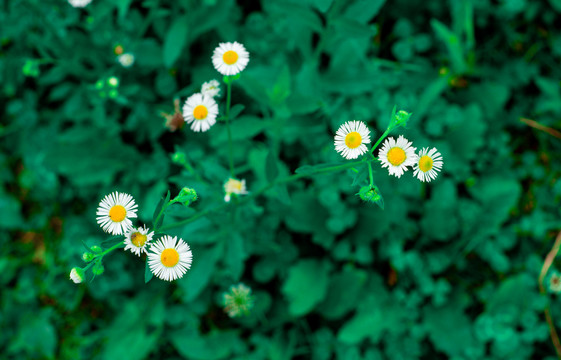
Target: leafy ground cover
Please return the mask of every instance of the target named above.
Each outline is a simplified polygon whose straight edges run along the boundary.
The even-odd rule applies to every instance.
[[[63,0],[0,2],[0,99],[2,115],[0,123],[0,283],[0,351],[5,359],[334,359],[556,359],[556,352],[544,310],[548,309],[553,327],[561,328],[561,307],[549,281],[561,265],[552,255],[548,273],[541,269],[559,230],[561,189],[559,164],[561,100],[561,34],[559,30],[561,2],[468,0],[442,2],[365,0],[248,1],[210,0],[169,1],[95,0],[84,8],[75,8]],[[132,194],[139,206],[138,221],[150,224],[159,202],[169,190],[173,197],[185,186],[196,190],[199,199],[188,207],[170,206],[162,227],[201,214],[205,215],[168,232],[187,240],[193,252],[193,266],[181,280],[170,283],[155,279],[145,284],[145,265],[142,259],[122,251],[112,252],[104,261],[105,273],[78,285],[68,279],[70,269],[81,262],[84,246],[102,245],[105,238],[94,217],[100,200],[114,190]],[[435,182],[421,183],[408,172],[398,180],[376,165],[373,176],[384,199],[384,209],[360,200],[353,170],[311,174],[290,182],[279,182],[303,167],[344,161],[334,148],[333,136],[342,123],[357,119],[367,123],[375,139],[383,133],[394,105],[413,114],[406,129],[397,130],[420,147],[434,146],[444,155],[444,168]],[[250,53],[250,63],[233,85],[231,135],[222,122],[200,134],[187,127],[172,132],[162,113],[173,114],[175,98],[182,103],[206,81],[223,78],[212,66],[211,56],[218,43],[240,41]],[[255,304],[247,316],[232,318],[224,311],[223,294],[240,282],[251,288]],[[235,166],[235,175],[246,180],[251,199],[225,207],[223,186],[229,175],[229,157]],[[127,67],[118,62],[120,53],[134,54],[134,63]]]

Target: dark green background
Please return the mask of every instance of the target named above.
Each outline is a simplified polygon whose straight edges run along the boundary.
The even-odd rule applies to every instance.
[[[0,0],[0,185],[0,352],[5,359],[449,359],[555,359],[543,310],[550,301],[556,325],[561,328],[559,298],[539,295],[537,277],[559,227],[561,187],[559,155],[560,140],[519,122],[522,116],[559,129],[561,112],[561,1],[516,0],[386,1],[381,0],[231,1],[94,1],[84,9],[75,9],[63,0],[28,1]],[[408,172],[399,180],[376,165],[375,180],[385,200],[385,210],[359,200],[351,171],[320,175],[276,187],[250,202],[207,217],[169,233],[185,238],[194,252],[193,266],[183,279],[170,284],[156,279],[144,285],[144,261],[120,250],[105,258],[105,274],[79,286],[67,279],[72,266],[81,266],[82,241],[94,246],[106,238],[94,219],[100,198],[115,190],[132,194],[139,205],[139,221],[150,226],[153,209],[169,188],[174,196],[184,185],[196,189],[200,197],[190,210],[173,205],[165,224],[223,204],[223,184],[228,176],[227,134],[224,124],[216,124],[208,133],[168,132],[159,112],[173,112],[174,96],[183,101],[209,79],[221,79],[209,60],[215,47],[223,41],[240,41],[251,54],[250,63],[233,89],[233,102],[246,108],[232,123],[236,169],[254,193],[273,178],[272,161],[284,177],[300,166],[341,161],[333,146],[333,135],[343,121],[364,120],[376,138],[385,130],[393,105],[413,113],[408,130],[399,130],[419,148],[433,145],[444,155],[444,169],[436,181],[423,185]],[[240,281],[251,287],[257,299],[253,314],[241,320],[227,318],[220,305],[222,293]],[[117,63],[112,49],[119,43],[137,58],[134,66],[126,70]],[[95,83],[111,76],[119,77],[118,97],[105,97]],[[170,161],[174,152],[185,152],[194,172]]]

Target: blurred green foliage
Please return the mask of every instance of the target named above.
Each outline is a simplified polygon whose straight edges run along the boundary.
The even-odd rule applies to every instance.
[[[523,116],[554,128],[561,128],[561,67],[560,1],[455,0],[430,2],[402,0],[282,0],[94,1],[84,9],[73,8],[65,1],[12,0],[0,2],[0,149],[0,284],[0,352],[5,359],[319,359],[553,359],[555,354],[542,312],[549,301],[556,326],[561,327],[559,298],[540,295],[537,280],[543,260],[559,227],[561,188],[560,140],[520,123]],[[218,124],[205,133],[193,133],[187,128],[173,133],[166,129],[160,112],[173,113],[173,99],[196,93],[203,82],[220,77],[209,60],[218,42],[240,41],[251,54],[250,64],[234,84],[233,99],[238,116],[232,123],[234,160],[239,177],[247,179],[250,193],[302,166],[341,161],[333,146],[333,136],[340,123],[355,119],[367,122],[376,139],[385,129],[392,106],[414,113],[404,133],[417,147],[434,146],[444,155],[444,169],[436,181],[423,185],[408,173],[399,180],[376,167],[376,182],[386,209],[359,201],[352,171],[324,174],[272,188],[263,195],[228,212],[214,213],[170,232],[190,243],[194,257],[193,267],[182,280],[170,284],[155,279],[145,285],[143,261],[117,250],[105,261],[105,274],[78,286],[67,279],[71,267],[81,262],[82,244],[99,245],[104,237],[94,218],[99,199],[114,190],[132,194],[139,205],[139,222],[149,224],[159,200],[170,189],[175,197],[184,186],[196,189],[200,199],[189,208],[170,208],[165,224],[223,204],[223,184],[229,175],[226,127]],[[250,317],[229,319],[222,309],[221,295],[240,280],[252,288],[256,301]],[[117,44],[136,57],[133,67],[123,69],[113,52]],[[171,162],[174,152],[185,152],[188,167]]]

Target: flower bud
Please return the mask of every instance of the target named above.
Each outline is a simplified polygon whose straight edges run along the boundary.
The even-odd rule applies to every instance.
[[[367,202],[375,203],[383,209],[384,207],[384,203],[383,198],[378,189],[377,186],[373,185],[372,186],[368,185],[362,187],[357,195],[364,201]]]
[[[74,283],[78,284],[83,282],[85,278],[85,271],[81,268],[75,267],[71,270],[70,274],[70,278]]]
[[[95,245],[90,248],[94,253],[101,253],[103,249],[99,246]]]
[[[191,203],[196,201],[198,197],[196,192],[193,188],[183,187],[178,196],[173,199],[172,202],[177,202],[181,203],[186,206],[189,206]]]
[[[97,262],[93,267],[92,269],[92,273],[95,275],[99,275],[103,274],[104,270],[104,267],[102,263],[101,262]]]
[[[94,254],[89,252],[84,252],[86,253],[83,253],[82,257],[85,262],[89,262],[93,260],[95,256]]]
[[[406,127],[408,121],[412,114],[407,112],[403,110],[401,110],[396,113],[392,122],[393,127],[397,127],[399,126]]]

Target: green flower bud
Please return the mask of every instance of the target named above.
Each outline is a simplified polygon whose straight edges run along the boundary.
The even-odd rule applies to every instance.
[[[70,274],[70,278],[75,284],[82,283],[85,279],[85,271],[81,268],[75,267],[71,270]]]
[[[175,152],[172,156],[172,160],[174,163],[184,165],[186,162],[186,157],[185,153],[181,152]]]
[[[95,256],[94,254],[89,252],[84,252],[86,253],[83,253],[82,257],[85,262],[89,262],[93,260]]]
[[[377,186],[373,185],[373,186],[368,185],[362,187],[357,195],[364,201],[374,203],[381,207],[383,210],[384,206],[384,203],[383,198],[378,189]]]
[[[399,126],[406,127],[408,121],[412,114],[407,112],[403,110],[401,110],[396,113],[392,122],[393,127],[397,127]]]
[[[119,93],[118,92],[116,89],[111,89],[109,92],[109,97],[113,99],[117,97],[118,97]]]
[[[101,262],[97,262],[93,267],[92,269],[92,273],[95,275],[99,275],[103,274],[104,270],[104,267],[102,263]]]
[[[100,90],[104,88],[104,84],[102,80],[98,80],[95,85],[96,89]]]
[[[104,250],[99,246],[95,245],[90,248],[94,253],[100,253]]]
[[[38,61],[34,60],[27,60],[24,65],[22,69],[22,73],[23,72],[25,76],[33,77],[37,77],[40,73],[39,69],[39,65]]]
[[[196,192],[193,188],[183,187],[178,196],[173,199],[172,202],[177,202],[181,203],[186,206],[189,206],[191,203],[196,201],[198,197]]]

